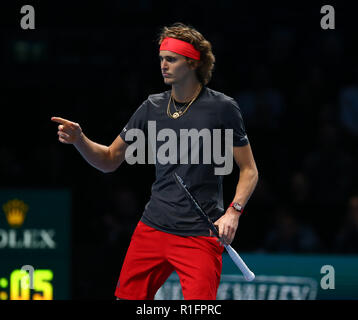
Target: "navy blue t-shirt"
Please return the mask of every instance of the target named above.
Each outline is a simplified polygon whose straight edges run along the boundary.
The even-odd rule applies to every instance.
[[[156,178],[152,186],[151,197],[144,210],[141,221],[146,224],[161,231],[184,236],[209,236],[209,230],[207,226],[196,213],[191,203],[176,183],[173,177],[174,171],[179,175],[211,219],[215,221],[225,213],[223,203],[223,173],[219,168],[225,167],[225,163],[231,163],[227,160],[223,160],[225,152],[225,142],[231,151],[233,146],[244,146],[249,143],[239,107],[234,99],[204,86],[197,98],[181,117],[174,119],[168,116],[167,109],[171,91],[150,95],[134,113],[120,135],[125,142],[130,145],[135,142],[139,150],[139,139],[145,137],[145,145],[146,163],[154,163],[156,170]],[[174,105],[170,104],[170,114],[175,112]],[[153,157],[148,157],[148,149],[150,149]],[[230,148],[230,131],[232,135],[232,145]],[[232,152],[226,158],[230,157],[233,164]],[[138,135],[132,133],[139,131],[143,133]],[[180,109],[180,104],[176,103],[176,107]],[[225,128],[228,133],[225,139]],[[138,149],[135,156],[139,154]],[[221,154],[222,158],[217,156]]]

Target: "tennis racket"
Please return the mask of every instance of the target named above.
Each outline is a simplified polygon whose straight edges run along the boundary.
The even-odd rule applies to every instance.
[[[202,220],[206,222],[208,226],[215,236],[219,238],[219,233],[217,229],[209,217],[201,207],[190,191],[189,191],[181,177],[174,173],[173,176],[175,180],[181,189],[183,189],[186,195],[194,206],[197,212],[202,219]],[[242,259],[236,251],[229,245],[224,245],[224,246],[229,255],[232,260],[241,271],[246,281],[250,281],[254,280],[255,274],[250,270]]]

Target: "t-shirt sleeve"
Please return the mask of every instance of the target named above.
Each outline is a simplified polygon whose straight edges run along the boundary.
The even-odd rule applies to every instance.
[[[230,99],[225,105],[224,109],[222,113],[222,117],[223,125],[224,129],[233,129],[233,146],[246,146],[249,142],[246,132],[243,119],[240,108],[239,108],[238,104],[234,99]]]
[[[131,138],[131,135],[127,135],[128,131],[134,129],[141,130],[146,136],[147,132],[147,125],[148,103],[148,99],[141,104],[141,105],[134,113],[131,117],[128,122],[122,130],[120,134],[121,138],[129,145],[134,142],[133,138]]]

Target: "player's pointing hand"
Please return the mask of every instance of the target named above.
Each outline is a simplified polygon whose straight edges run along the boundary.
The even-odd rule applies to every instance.
[[[63,143],[70,144],[75,144],[80,139],[82,132],[82,130],[79,124],[59,117],[52,117],[51,120],[55,122],[59,123],[58,130],[59,141]]]

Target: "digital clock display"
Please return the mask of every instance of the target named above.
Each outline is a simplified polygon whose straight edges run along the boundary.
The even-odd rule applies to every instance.
[[[28,278],[31,276],[28,274],[24,274],[24,271],[20,269],[15,269],[10,273],[9,278],[0,278],[0,300],[53,300],[53,286],[52,282],[53,278],[53,271],[48,269],[34,270],[33,279],[33,289],[31,289],[30,285],[24,286],[24,278]],[[27,282],[30,282],[30,279],[26,279]]]

